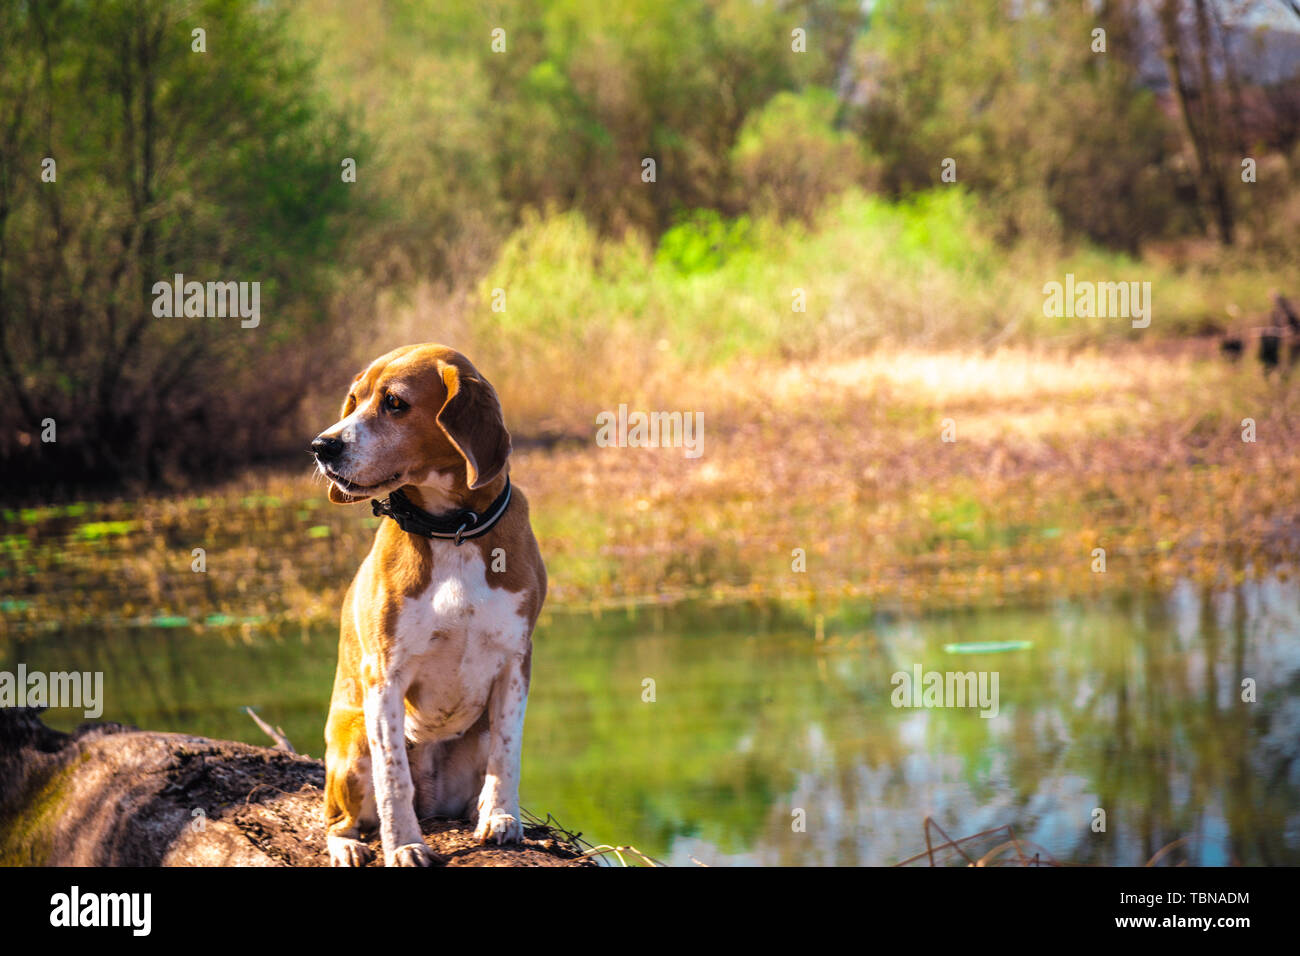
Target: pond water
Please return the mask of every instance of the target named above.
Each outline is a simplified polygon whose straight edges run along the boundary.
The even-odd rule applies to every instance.
[[[1211,594],[1183,585],[1169,595],[906,619],[851,607],[823,619],[789,606],[679,606],[603,615],[551,614],[538,629],[524,751],[523,805],[597,842],[628,844],[671,864],[893,864],[924,849],[927,815],[955,838],[1007,824],[1063,862],[1140,865],[1173,841],[1183,840],[1164,862],[1300,865],[1300,590],[1293,581],[1270,577]],[[337,640],[332,629],[241,637],[237,630],[176,627],[35,635],[6,645],[3,669],[100,670],[106,675],[104,719],[265,744],[241,707],[251,705],[306,752],[319,757]],[[983,718],[978,707],[896,707],[894,674],[920,671],[997,673],[997,715]],[[67,729],[81,719],[71,711],[51,711],[49,723]]]

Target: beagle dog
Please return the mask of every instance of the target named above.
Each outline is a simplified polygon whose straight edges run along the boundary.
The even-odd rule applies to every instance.
[[[530,523],[527,500],[509,481],[510,439],[495,390],[463,355],[447,347],[430,344],[399,348],[377,359],[352,382],[338,421],[313,440],[311,448],[335,504],[371,499],[374,512],[385,518],[343,601],[338,664],[326,729],[325,823],[331,865],[364,866],[373,854],[359,836],[379,826],[386,866],[428,866],[440,859],[423,841],[419,820],[431,816],[473,819],[477,842],[515,843],[523,837],[518,801],[521,740],[530,675],[532,632],[546,594],[547,576]]]

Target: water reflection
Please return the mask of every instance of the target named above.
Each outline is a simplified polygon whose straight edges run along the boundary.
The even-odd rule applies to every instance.
[[[1062,604],[1043,612],[996,612],[899,623],[871,622],[872,642],[847,641],[824,651],[831,666],[817,669],[824,699],[816,714],[772,749],[788,748],[794,779],[742,856],[726,856],[726,839],[715,845],[720,860],[764,864],[893,863],[925,848],[922,819],[930,814],[952,835],[961,837],[1006,823],[1065,862],[1138,865],[1175,840],[1186,839],[1161,860],[1205,865],[1297,863],[1300,851],[1300,589],[1290,577],[1275,576],[1208,593],[1181,582],[1164,601],[1134,600],[1102,607]],[[879,686],[881,670],[906,670],[919,660],[928,669],[998,669],[1002,678],[1002,714],[986,722],[967,710],[895,710],[870,699],[855,714],[841,706],[856,690],[841,683],[847,659],[861,687]],[[957,658],[942,651],[945,644],[1012,637],[1031,637],[1035,647],[1024,653]],[[710,858],[710,846],[694,834],[673,839],[668,857],[674,864]],[[793,831],[792,808],[806,810],[808,832]],[[1256,681],[1256,703],[1243,702],[1243,679]],[[1094,809],[1106,810],[1106,832],[1092,831]]]
[[[602,618],[556,613],[539,628],[525,744],[523,802],[600,842],[629,843],[673,864],[890,864],[924,849],[923,819],[930,814],[953,837],[1008,824],[1064,862],[1136,865],[1183,837],[1163,863],[1300,864],[1300,586],[1280,574],[1206,592],[1182,582],[1167,596],[904,619],[853,607],[828,618],[818,641],[812,611],[770,606],[685,607]],[[239,708],[251,703],[307,751],[318,755],[337,638],[330,630],[260,634],[249,641],[216,632],[132,630],[44,635],[4,648],[5,666],[105,670],[105,719],[265,743]],[[894,708],[890,676],[919,664],[927,671],[998,671],[999,716],[983,720],[976,709]],[[949,654],[944,646],[1014,640],[1031,645],[999,653]],[[1246,678],[1256,681],[1254,704],[1241,700]],[[55,713],[51,723],[71,727],[80,717]],[[1097,808],[1105,810],[1105,832],[1091,828]],[[644,700],[647,678],[654,680],[654,702]]]

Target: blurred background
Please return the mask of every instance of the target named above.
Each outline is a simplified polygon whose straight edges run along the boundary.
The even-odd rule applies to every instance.
[[[1300,863],[1300,594],[1296,591],[1300,304],[1300,6],[1291,0],[1048,0],[1041,2],[658,0],[529,2],[0,0],[0,667],[104,670],[107,719],[265,743],[240,708],[248,703],[319,757],[342,592],[374,535],[368,508],[329,506],[305,453],[362,365],[396,345],[435,340],[465,351],[500,392],[553,589],[539,630],[522,799],[599,842],[630,843],[672,862],[894,863],[923,847],[926,814],[956,837],[1008,823],[1062,859],[1105,863],[1178,862]],[[893,709],[889,674],[925,668],[1001,670],[1002,715]],[[619,408],[703,413],[705,451],[596,447],[595,416]],[[154,283],[186,280],[261,282],[261,321],[154,316]],[[1151,320],[1046,314],[1045,284],[1079,281],[1150,283]],[[1108,808],[1110,830],[1089,829],[1095,806]],[[1260,682],[1257,702],[1240,700],[1243,677]],[[809,811],[808,832],[791,832],[793,809]]]

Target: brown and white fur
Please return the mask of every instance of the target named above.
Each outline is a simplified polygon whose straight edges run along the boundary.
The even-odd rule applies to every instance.
[[[456,543],[409,534],[385,518],[343,601],[338,665],[327,724],[325,818],[332,865],[363,866],[373,855],[360,835],[379,826],[386,866],[428,866],[439,858],[423,842],[419,820],[431,816],[473,819],[477,842],[514,843],[522,838],[518,794],[523,723],[530,678],[532,632],[546,593],[547,575],[530,525],[527,500],[515,486],[506,513],[488,533]],[[505,487],[511,443],[495,390],[462,354],[437,344],[402,347],[379,358],[353,380],[339,420],[313,442],[320,470],[330,482],[329,499],[340,504],[383,496],[398,488],[417,506],[435,514],[465,507],[482,514]]]

